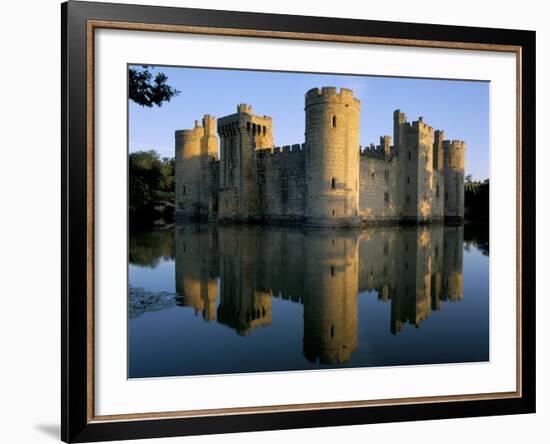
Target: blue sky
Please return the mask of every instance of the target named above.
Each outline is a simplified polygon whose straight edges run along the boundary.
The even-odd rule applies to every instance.
[[[163,156],[174,157],[174,130],[192,128],[195,120],[200,120],[204,114],[211,114],[218,118],[235,112],[238,102],[251,104],[255,114],[272,116],[274,144],[278,146],[303,143],[305,126],[304,103],[304,92],[314,87],[330,86],[350,88],[361,101],[361,117],[360,142],[363,146],[373,143],[378,144],[380,135],[393,135],[393,110],[399,109],[406,114],[409,121],[417,120],[422,115],[425,122],[437,129],[445,130],[445,139],[461,139],[467,142],[466,174],[473,174],[474,178],[482,180],[489,177],[489,82],[483,82],[341,75],[251,71],[174,67],[157,67],[153,72],[162,71],[168,76],[168,83],[181,91],[180,95],[160,107],[144,108],[129,101],[129,152],[154,149]]]

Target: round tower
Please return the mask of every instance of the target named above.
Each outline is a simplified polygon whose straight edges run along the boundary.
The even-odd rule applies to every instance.
[[[211,166],[213,161],[218,160],[218,138],[216,132],[216,118],[210,115],[204,115],[202,122],[203,130],[203,136],[201,140],[201,150],[200,165],[201,180],[200,184],[201,202],[201,217],[210,219],[213,215],[217,213],[217,195],[219,182],[218,178],[214,174]]]
[[[444,186],[444,216],[446,220],[455,221],[462,221],[464,218],[464,176],[465,154],[466,145],[464,141],[456,140],[451,141],[447,140],[443,142],[443,164]]]
[[[306,179],[306,205],[305,212],[306,224],[312,226],[349,226],[358,224],[359,188],[359,133],[360,101],[354,97],[352,90],[341,88],[339,92],[333,87],[325,87],[321,89],[315,88],[308,91],[305,96],[305,106],[306,124],[305,141],[306,157],[305,161]]]
[[[201,156],[202,140],[204,133],[204,129],[196,120],[194,129],[179,130],[175,132],[175,143],[176,207],[175,212],[176,220],[201,218]]]

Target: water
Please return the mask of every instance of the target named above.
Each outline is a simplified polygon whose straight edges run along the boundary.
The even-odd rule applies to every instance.
[[[249,226],[184,225],[169,229],[132,232],[130,238],[129,295],[129,378],[378,366],[477,362],[489,360],[489,275],[488,240],[484,234],[463,226],[380,227],[361,230],[311,230]]]

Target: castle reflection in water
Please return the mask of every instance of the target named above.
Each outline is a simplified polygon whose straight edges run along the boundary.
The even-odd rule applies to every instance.
[[[244,226],[186,225],[175,228],[175,255],[177,304],[195,310],[207,321],[221,323],[233,329],[241,336],[252,334],[256,328],[269,326],[277,320],[272,319],[272,297],[303,305],[303,354],[310,361],[326,364],[347,362],[358,346],[358,294],[367,291],[376,292],[380,301],[391,304],[391,319],[388,328],[395,336],[407,323],[420,327],[433,311],[441,309],[441,301],[460,301],[463,296],[462,280],[463,258],[463,227],[438,225],[384,228],[380,227],[357,231],[280,229]]]

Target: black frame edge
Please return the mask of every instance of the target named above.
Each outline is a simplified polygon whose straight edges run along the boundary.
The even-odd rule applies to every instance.
[[[533,414],[536,410],[536,35],[535,31],[525,32],[522,42],[522,64],[521,68],[522,84],[521,98],[522,114],[522,147],[521,154],[522,200],[520,204],[522,213],[522,255],[521,259],[522,277],[521,287],[522,295],[522,397]]]
[[[283,429],[483,416],[534,413],[536,408],[535,307],[535,102],[535,52],[536,36],[534,31],[526,31],[358,20],[149,6],[69,1],[61,5],[61,66],[62,76],[61,163],[62,218],[61,235],[61,300],[61,439],[66,442],[82,442]],[[135,22],[198,25],[221,27],[292,31],[299,29],[305,32],[406,38],[414,39],[492,43],[521,46],[522,50],[522,237],[522,390],[522,398],[337,409],[147,420],[88,423],[86,411],[87,386],[86,341],[86,247],[86,21],[91,18]]]
[[[82,8],[82,3],[69,1],[61,5],[62,17],[62,80],[63,84],[62,99],[62,196],[62,303],[62,414],[61,437],[64,442],[75,442],[82,431],[87,428],[86,402],[87,396],[87,336],[86,323],[87,319],[86,304],[87,261],[86,222],[86,35],[86,16],[88,8]]]
[[[61,122],[61,208],[61,322],[61,426],[60,430],[61,434],[61,439],[66,442],[68,439],[68,432],[67,428],[68,420],[68,404],[66,400],[68,392],[66,384],[68,376],[67,366],[68,360],[66,343],[67,333],[67,289],[65,285],[67,274],[66,270],[67,266],[67,258],[66,253],[67,243],[66,238],[68,225],[66,217],[67,209],[66,191],[67,187],[65,164],[66,166],[68,145],[67,138],[67,90],[67,4],[63,3],[61,7],[61,110],[62,115]]]

